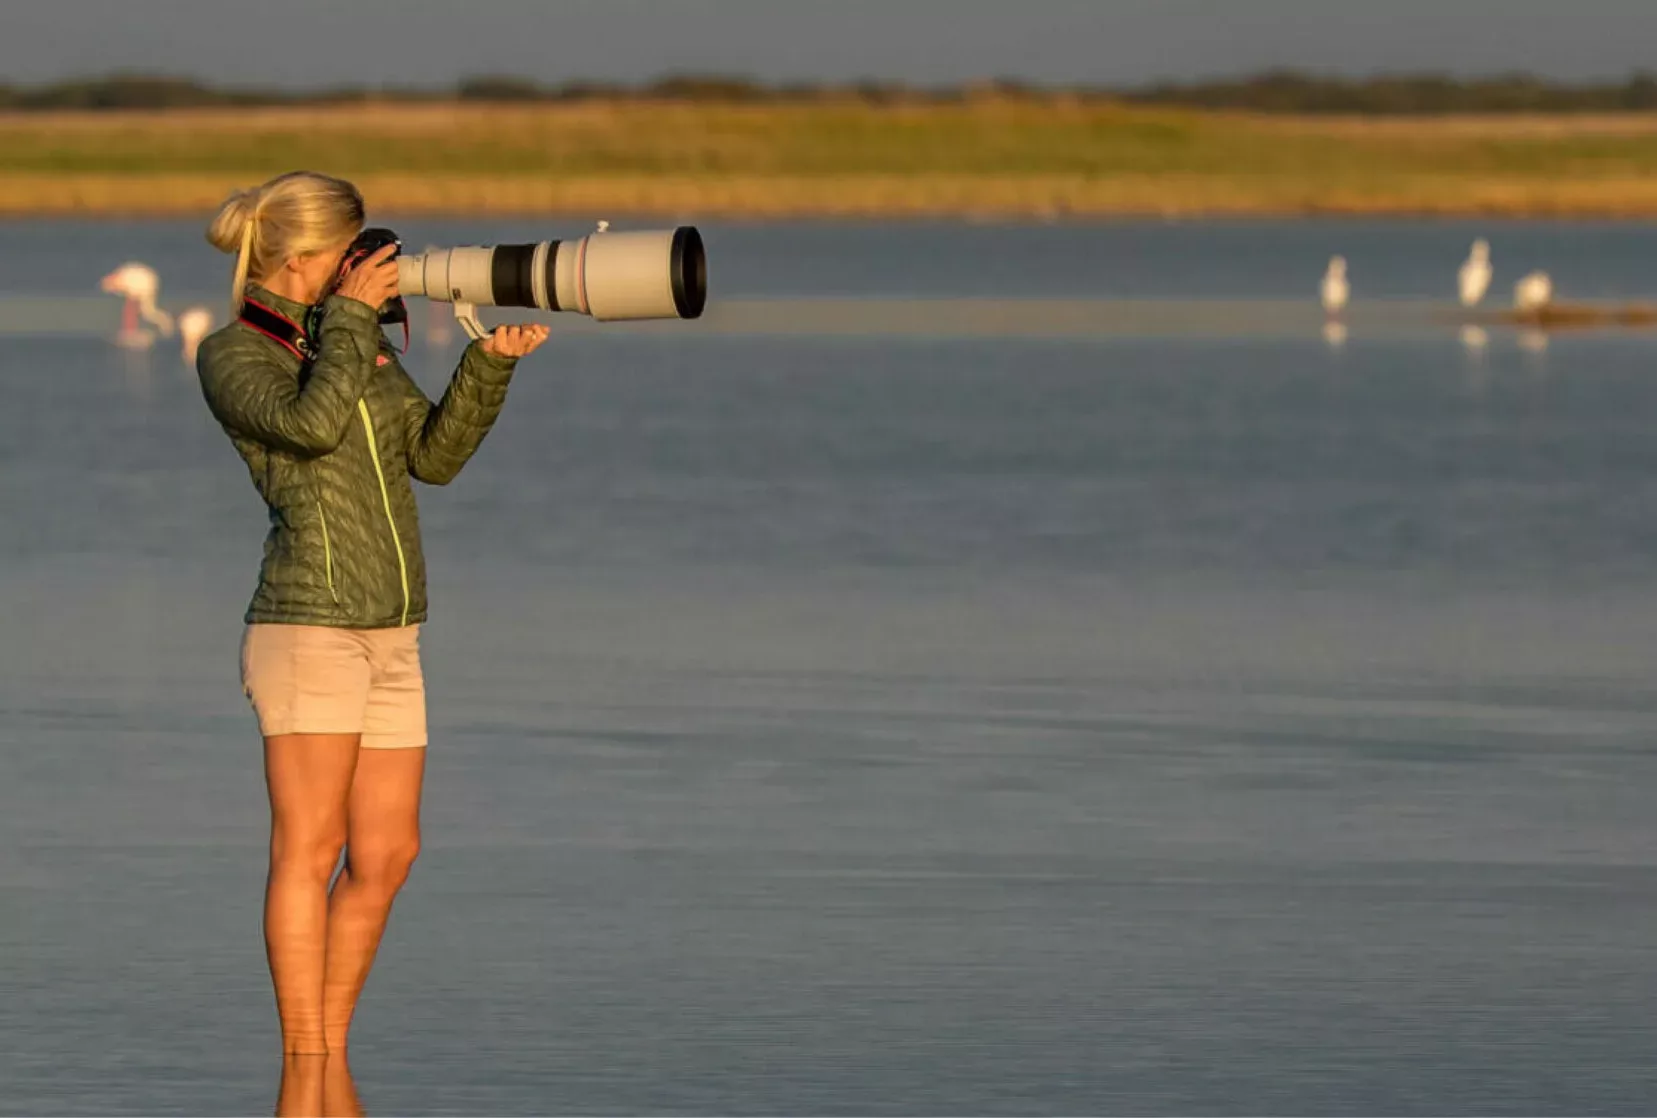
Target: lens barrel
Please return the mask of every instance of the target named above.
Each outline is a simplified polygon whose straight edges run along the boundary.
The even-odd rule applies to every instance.
[[[576,240],[460,247],[398,257],[401,293],[454,302],[581,313],[602,321],[669,318],[694,319],[704,312],[707,296],[707,263],[704,243],[696,227],[682,226],[669,231],[597,232]]]

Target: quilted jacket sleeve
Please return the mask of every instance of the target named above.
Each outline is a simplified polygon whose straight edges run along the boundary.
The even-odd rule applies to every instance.
[[[502,409],[518,359],[494,356],[484,351],[479,341],[469,344],[440,401],[434,405],[400,366],[396,366],[403,386],[408,469],[412,477],[429,484],[443,485],[453,480],[487,435]]]
[[[303,385],[266,343],[254,337],[223,334],[198,355],[198,371],[209,408],[226,430],[274,449],[305,457],[325,455],[339,446],[374,370],[381,332],[375,309],[350,298],[331,296],[324,305],[317,356]]]

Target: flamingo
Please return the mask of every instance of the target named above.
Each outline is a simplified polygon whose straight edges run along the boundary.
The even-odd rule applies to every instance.
[[[99,284],[103,291],[123,295],[125,299],[121,327],[116,336],[116,344],[126,348],[147,348],[154,344],[155,334],[139,325],[140,318],[154,325],[162,336],[171,336],[174,323],[168,314],[157,307],[156,300],[159,288],[159,279],[153,268],[138,262],[127,262],[104,277]]]
[[[1347,305],[1350,295],[1350,287],[1346,275],[1347,263],[1343,256],[1335,255],[1330,261],[1321,285],[1321,301],[1326,314],[1332,318],[1339,316]]]
[[[1545,271],[1533,271],[1519,280],[1515,286],[1514,304],[1517,310],[1524,311],[1537,311],[1546,307],[1551,303],[1553,295],[1552,280]]]
[[[182,354],[186,362],[194,362],[200,342],[213,327],[214,317],[212,311],[205,307],[197,305],[181,311],[177,317],[176,324],[182,339]]]
[[[1489,259],[1489,244],[1482,238],[1474,242],[1469,256],[1458,273],[1460,303],[1466,307],[1473,307],[1483,300],[1491,282],[1493,271]]]

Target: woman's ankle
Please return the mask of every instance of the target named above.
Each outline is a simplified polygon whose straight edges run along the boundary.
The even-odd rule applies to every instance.
[[[332,1049],[325,1033],[319,1034],[310,1030],[283,1034],[283,1056],[326,1056]]]

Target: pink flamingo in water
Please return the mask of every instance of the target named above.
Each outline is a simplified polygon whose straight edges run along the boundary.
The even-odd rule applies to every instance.
[[[159,289],[159,278],[153,269],[141,263],[129,261],[101,279],[100,286],[103,291],[121,295],[125,298],[121,327],[115,338],[116,345],[131,349],[146,349],[154,344],[156,334],[140,325],[140,320],[153,324],[162,336],[171,336],[174,324],[172,318],[155,304]]]
[[[214,316],[211,310],[202,306],[192,306],[180,312],[176,321],[182,343],[182,352],[185,362],[194,362],[200,342],[212,328],[214,323]]]

